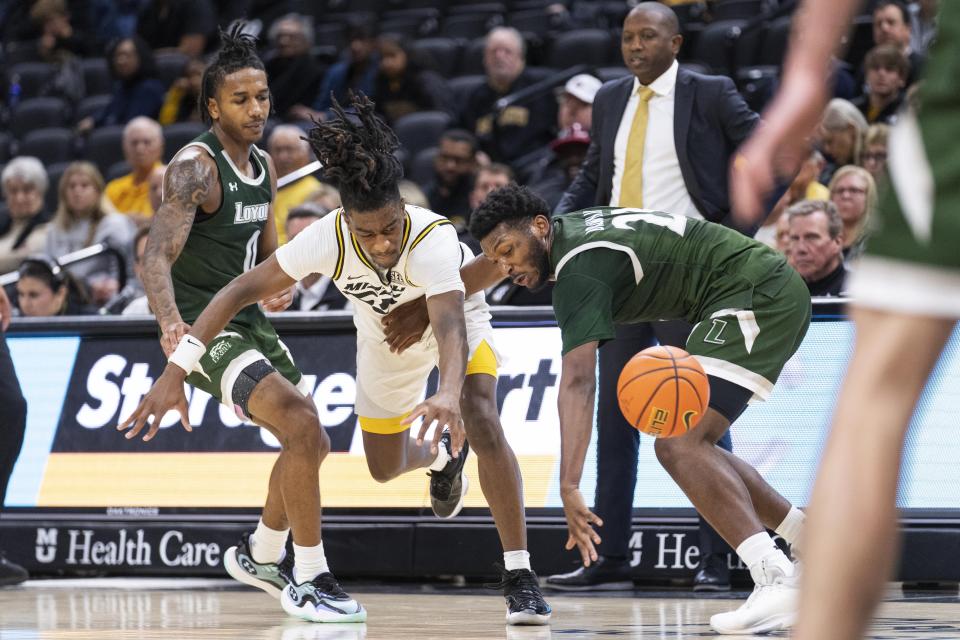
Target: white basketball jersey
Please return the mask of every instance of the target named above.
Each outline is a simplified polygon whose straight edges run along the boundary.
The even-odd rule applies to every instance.
[[[359,336],[383,339],[382,317],[396,306],[422,296],[431,296],[452,291],[465,291],[458,269],[473,257],[472,252],[458,241],[455,229],[448,219],[424,208],[407,205],[402,238],[402,250],[397,264],[386,272],[378,269],[373,261],[365,255],[359,242],[349,231],[342,209],[334,211],[309,226],[288,243],[278,248],[275,255],[282,269],[291,277],[299,281],[312,273],[327,275],[345,296],[353,302],[355,323]],[[483,294],[479,292],[469,297],[464,305],[468,325],[489,322],[490,316]],[[426,342],[433,336],[431,331],[424,336]]]

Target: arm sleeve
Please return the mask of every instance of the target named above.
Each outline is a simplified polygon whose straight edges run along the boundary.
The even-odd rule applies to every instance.
[[[315,222],[299,233],[294,239],[279,247],[274,253],[282,270],[292,278],[298,281],[311,274],[316,273],[332,276],[341,249],[336,241],[336,228],[337,216],[334,211],[322,219]]]
[[[464,255],[453,224],[441,224],[432,229],[417,246],[410,251],[406,267],[406,275],[412,283],[425,289],[425,295],[429,297],[451,291],[466,291],[460,275],[460,266]]]
[[[604,249],[591,249],[575,257],[564,267],[553,290],[553,302],[554,312],[561,332],[562,355],[588,342],[597,341],[601,344],[615,337],[614,316],[619,301],[637,285],[632,279],[632,267],[627,256],[619,251]]]

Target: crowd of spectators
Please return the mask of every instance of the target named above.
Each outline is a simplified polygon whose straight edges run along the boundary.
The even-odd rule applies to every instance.
[[[142,295],[135,274],[150,218],[159,204],[164,164],[182,145],[203,130],[196,104],[205,58],[216,44],[216,29],[241,16],[261,41],[274,107],[262,144],[273,155],[280,176],[297,170],[313,160],[301,136],[312,120],[325,119],[335,100],[345,102],[350,91],[364,91],[375,100],[383,118],[397,129],[408,178],[403,193],[452,219],[464,242],[479,250],[466,230],[470,213],[491,189],[514,180],[528,185],[555,207],[576,178],[591,147],[594,99],[603,84],[631,73],[618,56],[620,32],[629,4],[522,0],[472,5],[451,0],[423,10],[392,0],[349,12],[329,13],[324,2],[227,3],[216,0],[127,0],[123,2],[54,0],[0,4],[3,67],[0,113],[9,134],[0,133],[0,274],[18,271],[31,290],[22,294],[21,314],[37,315],[36,310],[121,312]],[[800,272],[809,271],[811,233],[831,247],[838,241],[846,269],[864,246],[878,186],[884,182],[888,134],[921,71],[925,52],[935,35],[936,1],[875,0],[869,4],[846,60],[835,60],[837,96],[826,109],[810,155],[757,236],[788,253]],[[729,74],[755,111],[764,105],[756,78],[771,72],[769,56],[790,3],[760,0],[746,13],[735,13],[749,2],[718,0],[675,4],[685,39],[678,56],[682,68],[701,73]],[[302,177],[280,190],[274,207],[280,242],[287,241],[289,229],[339,206],[339,196],[320,173]],[[727,38],[718,50],[708,36],[722,24],[743,26],[763,10],[770,14],[752,54],[743,59],[746,46]],[[300,308],[337,308],[320,280],[302,289]],[[57,260],[98,243],[114,253],[60,268]],[[837,272],[832,258],[812,271],[814,280]],[[495,302],[509,302],[517,292],[506,286],[495,292]],[[807,201],[834,203],[803,214]],[[581,61],[588,67],[566,71]]]

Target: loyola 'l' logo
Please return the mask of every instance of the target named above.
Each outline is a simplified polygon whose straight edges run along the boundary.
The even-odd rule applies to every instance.
[[[242,202],[235,203],[235,224],[259,221],[265,221],[268,216],[268,208],[270,206],[266,203],[254,205],[243,206]]]

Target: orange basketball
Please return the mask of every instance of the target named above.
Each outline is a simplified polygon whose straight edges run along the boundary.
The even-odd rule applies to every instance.
[[[655,437],[673,437],[682,435],[695,426],[703,416],[709,401],[709,386],[707,377],[700,363],[692,356],[682,349],[666,346],[655,346],[637,353],[624,367],[618,379],[617,396],[622,413],[629,423],[639,430]]]

